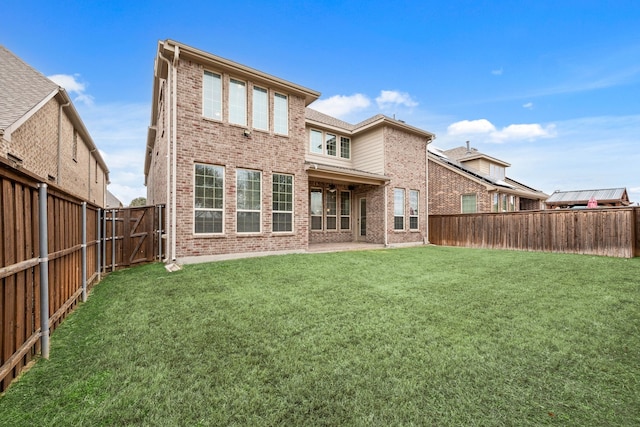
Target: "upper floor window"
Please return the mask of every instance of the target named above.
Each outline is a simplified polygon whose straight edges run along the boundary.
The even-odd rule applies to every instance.
[[[309,138],[310,146],[310,153],[324,154],[335,157],[340,157],[344,159],[350,159],[350,138],[336,135],[332,133],[319,131],[320,130],[311,129]]]
[[[253,90],[253,118],[252,116],[253,124],[252,122],[253,128],[263,130],[269,130],[269,119],[268,96],[268,90],[258,87],[254,87]]]
[[[204,117],[211,118],[217,120],[222,120],[222,90],[221,75],[206,71],[204,72],[203,89],[203,113]]]
[[[494,164],[490,164],[490,176],[496,179],[500,180],[504,180],[505,178],[505,167]]]
[[[275,93],[274,98],[274,132],[280,134],[284,135],[288,135],[288,99],[286,95]]]
[[[77,161],[78,144],[78,134],[76,130],[74,129],[73,133],[72,150],[72,159],[75,161]]]
[[[245,82],[233,79],[230,79],[229,90],[229,122],[235,124],[246,126],[247,122],[247,106],[246,87]]]
[[[323,152],[323,139],[322,132],[315,130],[312,129],[310,133],[310,152],[315,153],[322,154]]]

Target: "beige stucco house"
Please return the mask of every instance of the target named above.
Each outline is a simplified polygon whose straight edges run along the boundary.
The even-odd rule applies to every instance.
[[[15,168],[22,168],[41,177],[43,181],[57,186],[82,199],[103,207],[106,202],[106,187],[109,180],[108,169],[66,91],[24,62],[4,47],[0,45],[0,156],[5,157]]]
[[[474,213],[503,212],[544,209],[544,202],[549,195],[507,177],[506,171],[510,164],[480,152],[467,142],[466,146],[459,147],[448,150],[439,150],[431,147],[429,154],[429,214],[434,215]]]
[[[308,108],[319,96],[319,92],[177,42],[159,41],[154,71],[151,122],[149,129],[144,172],[148,204],[166,204],[167,261],[192,262],[226,254],[304,252],[317,243],[344,242],[367,242],[387,245],[422,244],[427,241],[427,146],[435,135],[380,114],[354,126]]]

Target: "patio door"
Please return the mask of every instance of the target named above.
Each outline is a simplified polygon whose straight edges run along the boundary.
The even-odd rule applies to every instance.
[[[357,234],[358,240],[363,240],[366,236],[366,197],[360,197],[358,205],[359,209],[358,218],[358,229]]]

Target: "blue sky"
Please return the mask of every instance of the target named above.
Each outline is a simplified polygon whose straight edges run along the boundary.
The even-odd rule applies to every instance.
[[[436,134],[435,146],[446,149],[464,145],[467,140],[482,152],[512,164],[506,175],[541,191],[626,187],[632,201],[640,203],[640,0],[471,1],[323,1],[218,2],[120,1],[44,1],[4,0],[0,42],[30,65],[65,87],[112,172],[110,190],[126,204],[138,196],[145,196],[143,169],[146,132],[149,121],[154,57],[158,40],[173,39],[319,91],[323,95],[312,107],[354,124],[380,112]]]

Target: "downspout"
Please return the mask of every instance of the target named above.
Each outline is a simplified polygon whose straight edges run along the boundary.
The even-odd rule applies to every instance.
[[[56,183],[60,186],[61,162],[62,140],[61,134],[62,116],[62,109],[69,106],[71,102],[67,102],[67,103],[59,105],[58,127],[57,132],[58,143],[57,152],[57,160]]]
[[[165,121],[167,129],[167,143],[166,166],[167,173],[165,210],[167,210],[166,215],[166,224],[165,228],[167,231],[172,229],[171,222],[171,217],[170,213],[171,209],[170,198],[171,192],[171,188],[169,184],[170,174],[170,159],[171,139],[172,135],[171,130],[171,124],[170,120],[171,116],[171,90],[170,86],[171,82],[171,64],[168,59],[164,57],[160,51],[158,53],[158,58],[166,62],[168,68],[167,77],[167,97],[165,107]],[[167,248],[165,262],[168,261],[169,256],[168,243],[166,247]],[[167,234],[167,238],[171,240],[171,235]]]
[[[91,189],[92,185],[91,180],[91,166],[93,153],[97,150],[96,149],[92,149],[91,151],[90,149],[90,153],[88,161],[88,193],[87,198],[90,202],[91,200]],[[96,172],[96,179],[97,177],[97,161],[96,164],[96,169],[95,174]]]
[[[179,59],[179,47],[175,45],[173,64],[172,70],[173,74],[172,80],[174,97],[172,99],[173,103],[172,107],[173,111],[173,126],[174,130],[173,137],[172,159],[173,163],[172,188],[173,195],[172,202],[173,203],[172,210],[172,221],[174,225],[172,229],[172,261],[176,261],[176,227],[177,221],[176,210],[177,202],[176,204],[177,179],[176,175],[177,159],[177,81],[177,67]]]

